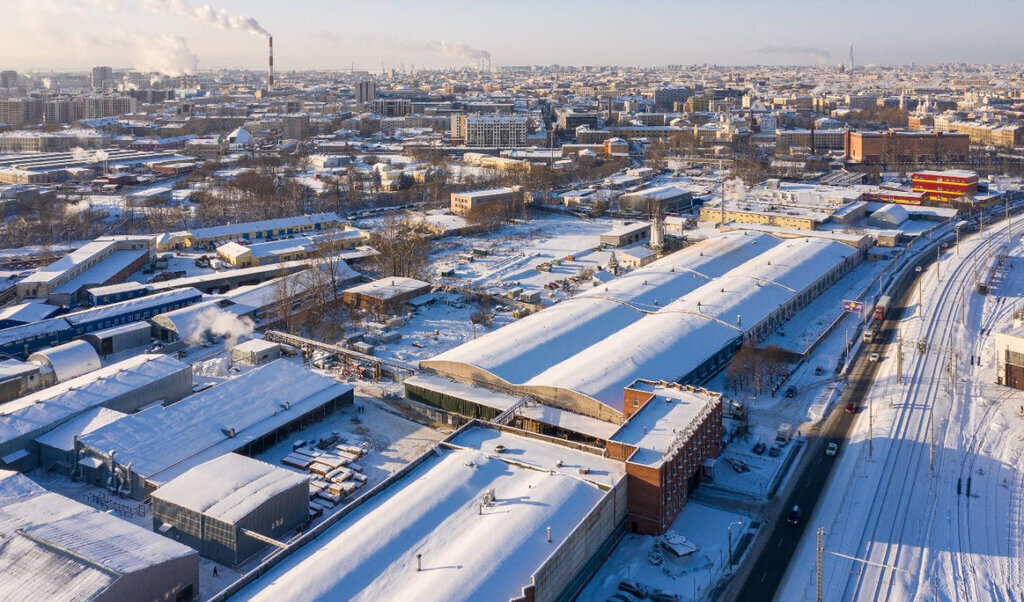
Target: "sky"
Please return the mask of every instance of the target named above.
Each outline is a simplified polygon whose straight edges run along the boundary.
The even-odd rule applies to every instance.
[[[669,64],[833,64],[847,60],[849,43],[854,43],[856,64],[1009,63],[1024,60],[1024,36],[1019,35],[1019,24],[1024,18],[1024,0],[731,0],[725,2],[682,0],[558,0],[505,2],[450,0],[275,0],[211,0],[212,9],[197,0],[1,0],[7,6],[4,33],[0,38],[0,69],[39,70],[78,70],[101,64],[177,75],[197,69],[239,68],[266,69],[266,38],[246,31],[258,26],[273,34],[277,70],[354,68],[375,71],[385,68],[443,68],[475,65],[476,57],[490,55],[493,66],[531,64],[655,66]]]

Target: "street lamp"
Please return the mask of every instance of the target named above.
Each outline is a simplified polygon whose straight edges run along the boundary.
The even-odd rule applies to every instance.
[[[922,292],[923,286],[923,280],[919,277],[918,282],[919,301],[918,308],[919,315],[923,315],[923,296]],[[923,270],[922,266],[918,265],[915,269],[916,273],[920,274]]]
[[[732,526],[735,525],[742,527],[743,523],[740,521],[732,521],[728,526],[728,544],[729,566],[730,570],[732,568],[734,563],[734,559],[732,539]]]

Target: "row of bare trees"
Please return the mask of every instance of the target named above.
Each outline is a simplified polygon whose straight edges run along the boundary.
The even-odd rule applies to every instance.
[[[787,357],[786,352],[777,346],[772,345],[764,347],[759,347],[751,341],[746,341],[729,362],[725,372],[726,386],[731,387],[735,395],[741,391],[748,391],[755,395],[759,395],[781,382],[788,376]]]

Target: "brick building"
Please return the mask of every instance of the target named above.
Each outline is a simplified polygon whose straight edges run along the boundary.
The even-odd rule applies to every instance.
[[[926,162],[939,160],[966,161],[969,152],[970,140],[968,134],[935,132],[889,130],[884,132],[878,131],[847,131],[845,135],[844,150],[847,157],[854,162],[869,164],[882,163],[896,159],[904,163]]]
[[[607,442],[607,457],[625,462],[627,477],[627,529],[634,533],[660,535],[669,527],[722,449],[724,432],[721,394],[690,386],[639,379],[624,389],[623,414],[626,420],[621,427]]]

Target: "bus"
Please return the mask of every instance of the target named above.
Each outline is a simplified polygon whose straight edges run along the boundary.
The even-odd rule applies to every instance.
[[[891,300],[890,296],[882,296],[879,300],[875,307],[873,318],[874,320],[879,321],[884,320],[888,312],[891,305]]]

